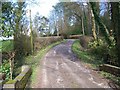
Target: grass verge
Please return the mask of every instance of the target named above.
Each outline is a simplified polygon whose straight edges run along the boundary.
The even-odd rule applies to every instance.
[[[80,46],[79,40],[77,40],[73,43],[72,48],[72,50],[77,56],[80,60],[88,64],[93,68],[97,68],[99,65],[103,63],[101,60],[98,60],[100,59],[94,56],[89,52],[86,51],[88,50],[83,50],[81,44]]]
[[[36,78],[35,80],[36,76],[36,74],[39,67],[41,58],[53,47],[61,43],[67,41],[65,40],[61,41],[59,41],[50,45],[49,45],[45,48],[42,49],[35,54],[33,55],[31,55],[25,58],[24,64],[30,65],[32,69],[32,74],[30,80],[30,85],[34,85],[36,81],[35,82]]]
[[[109,79],[114,83],[118,85],[120,89],[120,77],[118,77],[109,73],[102,71],[100,71],[100,75],[105,77],[105,78]]]
[[[103,62],[102,60],[101,60],[96,56],[95,55],[93,56],[94,55],[86,50],[82,50],[82,48],[79,42],[79,40],[77,40],[73,43],[72,48],[72,50],[77,56],[80,60],[90,66],[90,67],[95,69],[98,68],[99,65],[104,63]],[[104,76],[105,78],[109,79],[113,82],[119,86],[120,86],[120,77],[118,77],[109,73],[101,71],[100,70],[100,75]]]

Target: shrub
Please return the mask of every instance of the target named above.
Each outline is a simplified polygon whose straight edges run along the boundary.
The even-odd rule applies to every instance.
[[[1,73],[5,73],[6,75],[6,79],[7,81],[10,77],[10,66],[8,60],[4,60],[4,61],[0,67],[0,71]]]
[[[88,47],[89,42],[93,40],[94,39],[90,36],[80,36],[80,43],[83,48],[87,49]]]
[[[44,48],[46,46],[58,41],[62,40],[62,37],[60,36],[52,36],[48,37],[39,37],[35,39],[34,48],[36,50],[38,50]]]
[[[109,59],[109,63],[112,65],[114,65],[118,66],[118,64],[117,59],[118,59],[117,55],[117,51],[115,45],[111,45],[113,46],[108,46],[108,53],[110,57]]]
[[[103,39],[98,39],[98,40],[90,42],[88,43],[90,44],[88,44],[90,48],[90,52],[94,54],[95,55],[97,55],[100,59],[104,61],[104,63],[110,64],[113,65],[118,65],[117,61],[116,50],[114,39],[111,44],[112,45],[107,45],[105,41],[103,40],[105,39],[101,40]]]
[[[93,42],[89,42],[88,46],[91,48],[97,48],[98,46],[102,46],[104,43],[104,41],[100,39],[94,41]]]
[[[106,64],[108,61],[108,57],[109,57],[108,53],[108,49],[106,43],[105,44],[104,40],[100,39],[97,40],[92,42],[88,42],[90,43],[88,44],[90,48],[90,52],[95,55],[96,55],[100,58],[101,58],[102,61],[103,59]]]

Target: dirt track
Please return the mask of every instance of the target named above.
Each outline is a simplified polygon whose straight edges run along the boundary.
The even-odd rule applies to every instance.
[[[80,61],[72,52],[71,50],[71,46],[74,40],[67,40],[67,42],[56,46],[49,51],[42,59],[42,62],[40,63],[40,67],[37,74],[36,79],[36,85],[32,88],[36,87],[34,88],[109,88],[109,86],[107,82],[108,81],[104,79],[99,75],[98,75],[96,71],[93,70],[88,68],[82,63]]]

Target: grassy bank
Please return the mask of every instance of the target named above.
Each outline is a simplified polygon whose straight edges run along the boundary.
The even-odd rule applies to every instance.
[[[80,60],[88,64],[93,68],[97,68],[99,65],[103,63],[101,60],[98,60],[100,59],[92,55],[92,53],[88,52],[87,51],[82,49],[82,47],[79,42],[79,40],[77,40],[73,43],[72,47],[72,51],[78,56],[79,59],[80,57]]]
[[[33,55],[31,55],[25,58],[25,60],[24,64],[30,65],[32,69],[32,74],[30,80],[31,85],[34,85],[36,81],[35,82],[36,78],[35,80],[36,76],[36,73],[38,72],[36,72],[39,68],[41,58],[53,47],[61,43],[67,41],[65,40],[61,41],[59,41],[50,45],[49,45],[45,48],[42,49],[35,54]]]
[[[99,65],[104,63],[103,62],[102,60],[101,60],[96,56],[90,52],[86,50],[83,50],[79,42],[79,40],[77,40],[73,43],[72,48],[72,50],[78,57],[81,61],[90,66],[90,67],[95,69],[98,68]],[[120,86],[120,77],[116,77],[116,76],[106,72],[100,71],[100,75],[105,77],[105,78],[109,79],[113,82],[119,86]]]

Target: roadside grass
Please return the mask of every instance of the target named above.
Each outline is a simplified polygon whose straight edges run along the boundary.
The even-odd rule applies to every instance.
[[[110,79],[113,83],[117,84],[120,89],[120,76],[118,77],[109,73],[102,71],[100,71],[100,75],[106,77],[104,78]]]
[[[13,42],[13,40],[6,40],[4,41],[0,41],[0,52],[8,52],[14,49]]]
[[[39,69],[37,69],[40,64],[40,60],[45,54],[46,53],[53,47],[61,43],[67,41],[65,40],[62,41],[59,41],[49,45],[46,47],[45,47],[38,51],[34,51],[36,52],[32,55],[26,56],[28,57],[24,57],[20,56],[22,57],[18,59],[20,60],[17,60],[14,64],[13,79],[18,75],[20,74],[21,70],[21,66],[23,65],[27,65],[31,66],[32,70],[32,73],[30,81],[33,83],[35,82],[36,74],[37,72],[35,71]],[[2,46],[0,47],[5,48],[4,51],[7,52],[12,50],[13,48],[13,41],[7,40],[9,41],[4,41],[0,42],[0,45],[2,42]],[[6,80],[5,83],[8,81],[10,80]]]
[[[31,86],[35,84],[36,80],[36,78],[37,70],[41,68],[39,67],[40,65],[41,58],[53,47],[61,43],[67,41],[65,40],[62,41],[59,41],[50,45],[49,45],[46,47],[37,52],[33,55],[31,55],[25,58],[24,63],[26,65],[27,65],[31,66],[32,70],[32,74],[30,80],[30,84]],[[29,87],[29,86],[28,85],[28,87]]]
[[[92,55],[92,53],[86,51],[88,50],[83,50],[81,44],[80,46],[79,40],[77,40],[73,43],[72,48],[72,50],[77,56],[80,60],[90,65],[91,66],[93,67],[91,68],[97,68],[100,64],[104,63],[100,60],[98,60],[100,59]]]
[[[82,50],[82,48],[79,42],[79,40],[77,40],[73,43],[72,48],[72,50],[77,56],[81,61],[88,65],[92,68],[95,69],[99,67],[99,65],[104,64],[103,61],[98,58],[97,55],[92,56],[94,55],[93,54],[86,50]],[[100,71],[99,74],[104,77],[111,80],[112,82],[116,84],[120,87],[120,77],[118,77],[109,73],[102,71]]]

